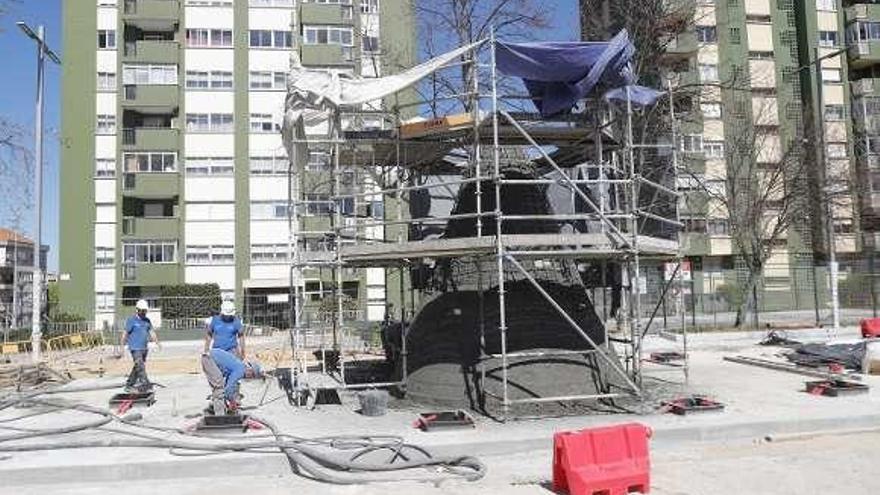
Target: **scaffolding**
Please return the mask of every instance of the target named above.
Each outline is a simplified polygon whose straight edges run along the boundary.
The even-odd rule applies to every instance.
[[[678,284],[678,297],[684,298],[679,209],[677,138],[673,85],[668,86],[669,143],[634,143],[633,130],[634,109],[627,86],[625,103],[591,100],[585,112],[555,120],[502,108],[502,103],[528,96],[500,94],[494,35],[484,45],[473,48],[463,60],[445,68],[472,65],[471,87],[461,93],[437,99],[471,98],[470,122],[431,134],[408,138],[401,135],[402,110],[427,103],[423,101],[396,105],[383,117],[392,124],[392,132],[343,132],[343,122],[379,112],[342,108],[331,116],[328,136],[293,141],[329,147],[333,177],[328,205],[331,211],[330,248],[326,253],[303,250],[303,237],[315,233],[302,230],[298,217],[311,202],[304,197],[304,166],[291,153],[288,177],[288,207],[290,266],[291,325],[294,369],[302,381],[343,389],[396,386],[406,388],[409,327],[416,308],[405,308],[404,270],[417,260],[465,257],[494,261],[499,312],[500,354],[486,353],[484,321],[480,322],[481,372],[485,378],[487,359],[501,359],[501,394],[483,393],[500,403],[505,419],[514,404],[592,400],[643,395],[643,339],[665,331],[651,330],[660,301],[646,320],[643,316],[642,262],[671,260],[674,270],[661,289],[664,300],[669,289]],[[398,314],[402,327],[401,379],[383,382],[347,383],[345,349],[338,349],[339,374],[327,370],[325,355],[319,381],[310,376],[302,313],[305,303],[303,282],[305,270],[331,270],[334,281],[335,330],[346,333],[342,270],[376,267],[399,270],[401,302]],[[609,338],[608,320],[603,319],[603,343],[596,342],[539,283],[523,262],[556,259],[619,263],[625,276],[622,286],[628,291],[620,315],[623,338]],[[508,373],[511,358],[593,353],[626,385],[625,390],[576,395],[510,398]],[[589,346],[586,350],[509,351],[508,326],[505,302],[505,267],[516,270]],[[502,189],[508,185],[563,186],[584,209],[565,214],[525,215],[502,211]],[[476,197],[476,212],[414,218],[403,213],[410,194],[428,190],[463,187],[473,183]],[[507,146],[526,147],[549,173],[529,179],[504,177],[502,151]],[[411,240],[405,233],[418,224],[474,220],[475,236]],[[588,232],[506,233],[505,224],[523,221],[579,222],[599,227]],[[466,166],[457,178],[449,179],[448,163],[439,180],[418,184],[413,177],[432,174],[449,152],[463,146],[469,147]],[[344,191],[341,186],[342,165],[375,170],[383,180],[361,191]],[[650,149],[672,161],[664,178],[646,176],[636,156]],[[358,204],[376,198],[393,198],[396,205],[393,216],[386,210],[383,219],[358,217]],[[562,155],[587,156],[589,148],[592,158],[576,164],[590,170],[593,175],[573,177],[558,161]],[[682,328],[675,340],[682,345],[683,363],[668,366],[687,377],[687,331],[682,311]],[[486,212],[482,200],[485,186],[493,188],[495,209]],[[608,350],[613,341],[626,349],[623,364]],[[488,50],[487,60],[481,62],[480,49]],[[667,206],[659,212],[651,206],[659,202]],[[368,231],[384,230],[381,240]],[[646,224],[666,234],[649,233]],[[344,214],[342,203],[347,201],[349,214]],[[488,75],[488,88],[479,75]],[[387,229],[396,229],[389,240]]]

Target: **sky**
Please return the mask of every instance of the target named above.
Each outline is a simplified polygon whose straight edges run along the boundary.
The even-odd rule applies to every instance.
[[[34,117],[36,53],[35,44],[15,26],[15,21],[24,21],[34,28],[41,23],[45,26],[50,47],[64,59],[61,25],[61,0],[4,0],[11,3],[8,13],[0,19],[0,57],[3,61],[3,76],[0,95],[0,115],[33,133]],[[59,164],[60,124],[60,91],[61,69],[53,64],[47,64],[45,103],[44,164],[42,242],[50,246],[49,271],[57,271],[58,266]],[[576,38],[578,29],[577,0],[546,0],[545,4],[551,11],[553,29],[537,35],[543,39],[572,40]],[[33,235],[33,213],[29,212],[23,222],[22,229],[27,235]],[[0,211],[0,227],[10,227],[7,211]],[[24,145],[33,148],[32,136]],[[0,208],[4,208],[5,204],[0,197]],[[83,217],[82,222],[91,221]],[[70,0],[75,1],[95,1],[91,0]]]

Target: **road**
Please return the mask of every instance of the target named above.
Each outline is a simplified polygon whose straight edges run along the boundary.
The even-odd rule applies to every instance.
[[[880,493],[880,479],[877,474],[876,445],[880,445],[880,431],[854,434],[749,442],[682,444],[652,451],[652,495],[725,495],[760,494],[775,495],[844,494],[851,495]],[[271,477],[240,477],[220,479],[195,478],[163,480],[150,480],[97,484],[36,485],[0,488],[0,493],[24,495],[64,494],[89,495],[124,493],[128,495],[154,495],[159,492],[185,495],[226,493],[279,495],[284,494],[373,495],[400,494],[439,495],[474,495],[479,494],[506,495],[549,495],[550,452],[532,452],[484,458],[490,472],[485,479],[476,483],[450,481],[435,485],[411,482],[387,483],[364,486],[331,486],[314,483],[295,476]]]

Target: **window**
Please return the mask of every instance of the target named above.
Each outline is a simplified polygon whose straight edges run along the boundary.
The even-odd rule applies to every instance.
[[[288,253],[289,251],[287,244],[255,244],[251,246],[251,260],[255,263],[284,263],[288,261],[289,257]]]
[[[98,49],[116,49],[116,30],[98,30],[97,39]]]
[[[115,292],[95,292],[96,310],[115,310]]]
[[[252,7],[290,7],[294,5],[294,0],[250,0],[249,5]]]
[[[774,51],[749,51],[748,54],[749,59],[756,60],[770,60],[774,59]]]
[[[716,102],[709,102],[705,103],[701,103],[701,110],[704,118],[711,119],[720,119],[722,116],[722,108],[720,103]]]
[[[728,220],[724,219],[709,219],[707,222],[707,231],[709,235],[722,236],[729,236],[729,227]]]
[[[688,153],[698,153],[702,151],[702,135],[683,135],[680,139],[680,151]]]
[[[288,160],[286,156],[250,156],[250,173],[253,175],[287,175],[288,171]]]
[[[351,28],[331,26],[304,26],[303,30],[304,44],[331,44],[347,46],[353,46],[353,32]]]
[[[233,114],[224,114],[219,113],[215,114],[186,114],[186,128],[187,132],[213,132],[217,133],[230,132],[234,132],[233,118]]]
[[[329,215],[332,211],[330,196],[326,194],[305,194],[306,212],[306,216],[323,215]]]
[[[115,248],[111,247],[95,247],[95,267],[112,267],[115,262]]]
[[[717,31],[716,26],[696,26],[695,30],[698,41],[704,43],[717,43]]]
[[[832,83],[838,83],[842,81],[841,69],[822,69],[822,76],[823,82]]]
[[[379,13],[379,0],[361,0],[360,5],[361,13],[368,14],[372,14]]]
[[[307,164],[307,170],[314,172],[330,171],[330,158],[329,153],[322,151],[311,151],[309,154],[309,160]]]
[[[706,233],[706,220],[702,218],[682,218],[681,220],[684,225],[683,229],[685,232],[700,233]]]
[[[837,0],[816,0],[816,6],[817,10],[822,11],[837,11]]]
[[[104,114],[100,115],[97,115],[97,121],[96,134],[108,135],[109,134],[115,134],[116,130],[116,116],[111,114]]]
[[[850,25],[847,29],[847,34],[851,41],[859,41],[880,40],[880,22],[874,21],[860,21]]]
[[[123,66],[123,84],[128,85],[178,85],[178,69],[176,65],[166,64],[157,65],[147,64],[127,64]]]
[[[250,71],[250,81],[249,85],[250,89],[267,89],[286,90],[288,76],[286,72],[256,71]]]
[[[186,39],[187,47],[197,48],[198,47],[232,47],[232,30],[216,29],[186,29]]]
[[[847,152],[846,145],[841,143],[831,143],[826,146],[826,153],[829,158],[847,158]]]
[[[115,177],[116,161],[113,159],[100,158],[96,159],[95,170],[95,178],[111,178]]]
[[[366,53],[375,53],[380,51],[380,47],[379,38],[376,36],[372,36],[362,35],[362,51]]]
[[[234,263],[234,247],[230,245],[186,245],[186,264],[230,264]]]
[[[845,109],[844,105],[838,104],[825,104],[825,121],[839,121],[844,120],[845,114]]]
[[[202,176],[211,175],[215,176],[222,175],[232,175],[234,168],[234,161],[232,157],[187,157],[185,161],[185,168],[186,174],[196,176]]]
[[[256,133],[263,133],[280,132],[280,125],[273,123],[273,116],[270,114],[250,114],[250,131]]]
[[[701,81],[706,82],[719,82],[718,66],[714,64],[700,64],[699,67],[700,77]]]
[[[115,72],[97,72],[97,87],[98,91],[116,91],[117,85]]]
[[[177,255],[177,246],[175,242],[161,241],[139,241],[135,242],[123,242],[124,263],[133,263],[138,264],[155,263],[175,263]]]
[[[186,0],[186,6],[210,6],[214,7],[233,6],[233,0]]]
[[[177,171],[177,154],[173,152],[141,152],[137,153],[125,153],[123,157],[125,173],[168,173]]]
[[[255,48],[292,48],[292,35],[290,31],[255,30],[250,30],[250,47]]]
[[[226,90],[233,88],[233,73],[229,71],[186,71],[186,88],[191,89],[203,89]]]
[[[251,220],[287,219],[288,205],[286,201],[270,201],[268,202],[260,201],[251,203]]]
[[[838,31],[819,31],[819,46],[824,47],[832,47],[837,46],[838,42]]]
[[[703,151],[707,159],[708,158],[715,158],[715,159],[724,157],[724,141],[717,141],[703,140]]]

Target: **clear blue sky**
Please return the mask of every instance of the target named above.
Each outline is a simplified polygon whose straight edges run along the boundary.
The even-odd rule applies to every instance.
[[[22,20],[33,26],[44,24],[47,30],[49,43],[63,59],[61,24],[61,0],[22,0],[12,3],[10,11],[0,22],[0,53],[3,59],[2,91],[0,95],[0,114],[30,130],[33,126],[35,90],[35,48],[33,42],[24,36],[15,26],[15,21]],[[43,233],[43,243],[50,245],[49,269],[55,271],[58,265],[58,187],[60,120],[60,68],[49,63],[46,84],[45,142]],[[552,29],[539,36],[547,39],[576,40],[578,28],[577,0],[552,0],[546,3],[552,10]],[[33,213],[27,216],[24,225],[25,232],[32,233]],[[5,226],[9,218],[0,210],[0,226]],[[83,224],[92,220],[82,217]]]

